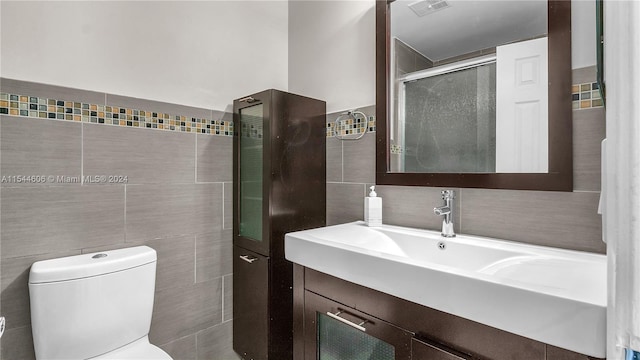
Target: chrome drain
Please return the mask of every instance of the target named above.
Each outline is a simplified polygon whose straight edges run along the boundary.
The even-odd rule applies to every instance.
[[[446,243],[442,241],[439,241],[437,245],[440,250],[445,250],[446,248]]]

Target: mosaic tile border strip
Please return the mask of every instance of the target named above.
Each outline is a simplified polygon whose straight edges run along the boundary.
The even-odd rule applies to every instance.
[[[374,116],[368,114],[368,121],[364,119],[360,118],[353,119],[351,118],[338,121],[337,135],[341,136],[348,135],[356,135],[360,134],[365,131],[368,126],[368,132],[376,132],[376,121]],[[336,125],[335,121],[331,121],[326,124],[326,137],[332,137],[336,136]]]
[[[596,82],[589,82],[591,83],[576,84],[572,85],[572,109],[577,110],[593,108],[603,107],[604,103],[600,93],[599,84]]]
[[[227,121],[199,118],[120,107],[95,104],[6,93],[2,92],[0,96],[0,114],[16,116],[90,123],[129,127],[185,132],[225,136],[233,136],[233,121]]]
[[[597,82],[588,82],[590,83],[572,84],[572,109],[578,110],[603,107],[604,103],[599,90],[599,86]],[[340,120],[337,131],[339,135],[357,135],[364,131],[365,126],[368,126],[370,132],[376,131],[376,122],[375,117],[368,115],[368,125],[361,119],[354,123],[353,119]],[[326,125],[326,137],[333,137],[337,135],[334,131],[335,125],[335,121],[328,121]],[[400,153],[401,149],[392,149],[392,153]]]

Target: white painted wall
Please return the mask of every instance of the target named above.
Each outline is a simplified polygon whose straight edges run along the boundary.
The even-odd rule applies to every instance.
[[[367,105],[375,104],[375,0],[304,1],[300,0],[290,0],[289,7],[289,87],[290,91],[326,100],[328,112],[339,111]],[[572,0],[572,68],[592,66],[596,64],[595,35],[595,0]]]
[[[576,69],[596,65],[596,9],[595,0],[572,0],[572,68]]]
[[[375,104],[375,0],[236,1],[0,1],[0,76],[10,78],[72,87],[223,110],[237,97],[268,88],[276,88],[326,100],[328,112]],[[595,65],[595,0],[573,0],[573,68]]]
[[[298,0],[289,0],[289,91],[327,101],[327,113],[375,104],[375,0],[302,1]]]
[[[286,1],[272,1],[4,1],[0,2],[1,24],[1,60],[0,76],[10,78],[85,89],[182,104],[224,110],[236,98],[269,88],[288,90],[288,6]]]

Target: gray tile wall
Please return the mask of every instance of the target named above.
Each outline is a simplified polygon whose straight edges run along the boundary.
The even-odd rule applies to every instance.
[[[456,232],[492,237],[528,243],[600,253],[605,253],[605,245],[601,240],[601,217],[597,213],[600,185],[600,142],[605,136],[604,108],[573,110],[574,192],[555,192],[477,189],[456,189],[458,213],[455,222]],[[375,133],[365,135],[363,139],[349,142],[337,140],[333,138],[327,139],[327,221],[329,225],[363,219],[363,198],[368,186],[375,183]],[[383,222],[388,224],[440,230],[441,218],[433,214],[432,208],[442,202],[439,188],[391,186],[377,186],[377,192],[383,199]],[[573,70],[574,83],[595,81],[595,67]],[[368,115],[376,113],[374,107],[362,109]],[[336,117],[337,113],[327,115],[328,122]]]
[[[418,52],[398,39],[394,39],[395,49],[395,57],[396,76],[401,76],[408,73],[433,67],[433,62],[422,54]]]
[[[0,116],[0,175],[49,175],[58,176],[119,175],[128,176],[128,182],[118,184],[60,183],[28,184],[2,183],[0,189],[0,311],[7,319],[7,330],[2,339],[1,359],[34,359],[27,280],[31,263],[40,260],[147,244],[158,253],[156,292],[150,340],[177,359],[236,359],[231,348],[232,308],[231,225],[232,138],[228,137],[163,131],[20,117]],[[3,79],[2,91],[56,98],[90,100],[94,103],[149,109],[172,113],[211,118],[212,110],[195,108],[85,91]]]
[[[2,340],[1,359],[33,359],[27,281],[30,264],[39,260],[144,244],[153,247],[158,253],[157,285],[151,339],[177,359],[235,359],[231,346],[232,327],[231,210],[231,138],[58,121],[0,116],[0,175],[127,175],[128,183],[107,185],[67,183],[45,184],[3,184],[0,188],[0,312],[7,317],[7,330]],[[456,231],[530,243],[603,253],[606,249],[600,239],[600,216],[596,214],[600,182],[600,141],[604,136],[604,109],[574,110],[574,191],[570,193],[502,190],[458,189]],[[368,186],[375,183],[375,132],[355,141],[327,140],[327,221],[329,225],[363,219],[363,197]],[[384,223],[438,230],[441,220],[430,211],[441,201],[438,188],[381,186],[376,190],[383,198]],[[160,111],[204,116],[211,111],[85,91],[17,81],[2,81],[2,91],[71,99],[150,109],[160,107]],[[574,83],[594,81],[596,71],[592,68],[574,70]],[[368,115],[375,115],[375,106],[359,109]],[[327,115],[328,122],[338,117],[337,113]]]

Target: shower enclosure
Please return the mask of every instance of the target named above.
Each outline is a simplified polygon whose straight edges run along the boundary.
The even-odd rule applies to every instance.
[[[404,153],[398,165],[403,172],[496,172],[496,65],[494,60],[489,62],[435,74],[409,76],[399,79],[399,100],[397,132],[397,142],[403,149]]]

